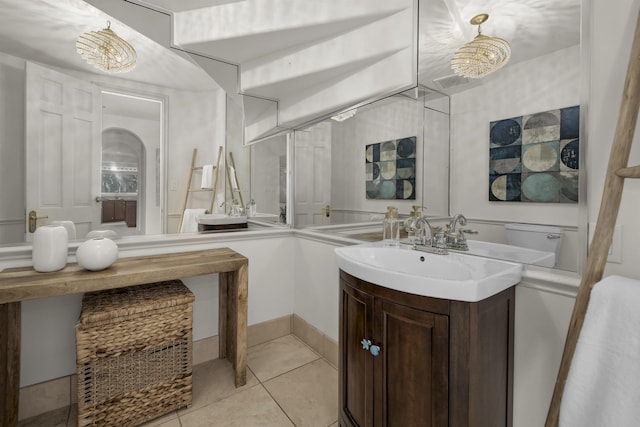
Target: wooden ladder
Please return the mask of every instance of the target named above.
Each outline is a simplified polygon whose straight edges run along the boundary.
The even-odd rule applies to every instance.
[[[236,200],[236,193],[239,198],[240,204],[243,209],[245,206],[243,199],[237,174],[237,170],[232,152],[229,152],[229,163],[231,167],[230,169],[228,164],[226,169],[227,173],[227,176],[232,198],[234,200]],[[236,184],[234,188],[234,183]]]
[[[202,192],[211,192],[211,199],[209,208],[206,213],[212,213],[215,200],[218,178],[218,173],[223,147],[221,146],[218,150],[217,160],[214,169],[214,180],[212,188],[192,188],[193,175],[195,171],[202,171],[203,166],[196,166],[197,148],[193,149],[190,171],[185,196],[181,218],[178,230],[181,230],[190,195],[193,193]]]
[[[640,166],[627,167],[640,105],[640,13],[637,22],[624,87],[622,100],[609,160],[604,188],[597,223],[588,255],[587,262],[578,291],[571,319],[559,370],[545,426],[550,427],[558,427],[561,400],[580,332],[582,328],[592,288],[602,279],[609,252],[622,195],[625,178],[640,178]]]

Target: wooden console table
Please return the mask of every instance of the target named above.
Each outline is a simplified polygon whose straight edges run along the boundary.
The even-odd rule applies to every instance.
[[[171,254],[125,258],[119,259],[108,269],[96,272],[87,271],[75,264],[69,264],[61,271],[50,273],[39,273],[30,268],[14,268],[0,272],[0,397],[0,427],[12,427],[17,425],[19,396],[20,366],[21,304],[24,300],[103,290],[203,275],[219,273],[219,326],[220,358],[229,358],[234,367],[236,388],[246,384],[247,315],[248,289],[248,259],[228,248],[217,249]]]

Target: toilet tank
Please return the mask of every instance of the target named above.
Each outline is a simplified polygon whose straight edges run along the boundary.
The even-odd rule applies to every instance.
[[[561,228],[552,226],[511,223],[505,224],[507,241],[508,244],[547,252],[554,252],[556,261],[558,258],[562,236],[562,232]]]

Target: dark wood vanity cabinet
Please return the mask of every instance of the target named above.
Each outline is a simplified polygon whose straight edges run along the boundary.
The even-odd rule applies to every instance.
[[[513,336],[515,291],[513,287],[483,301],[471,303],[452,301],[409,294],[393,290],[363,281],[340,271],[340,426],[347,427],[382,426],[485,427],[512,426],[513,362]]]
[[[137,215],[137,200],[124,200],[117,199],[113,200],[102,200],[102,223],[119,222],[125,221],[128,227],[136,227],[137,223],[136,219]]]

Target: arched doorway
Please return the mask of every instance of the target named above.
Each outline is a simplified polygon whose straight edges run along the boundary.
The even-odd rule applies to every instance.
[[[146,160],[147,156],[145,146],[141,139],[134,133],[129,130],[121,128],[109,128],[102,131],[101,191],[102,203],[102,227],[112,229],[120,235],[144,234],[145,225],[144,220],[145,178]]]

